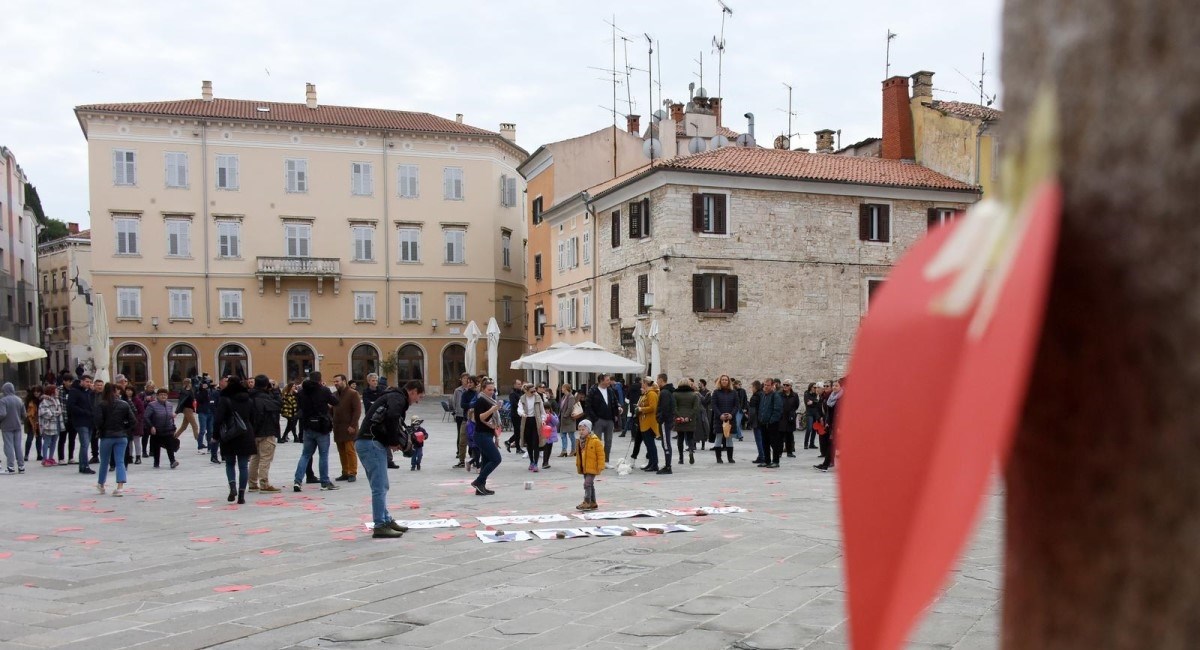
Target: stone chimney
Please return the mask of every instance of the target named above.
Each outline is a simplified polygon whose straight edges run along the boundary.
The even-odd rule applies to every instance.
[[[640,115],[631,114],[626,116],[627,120],[627,131],[636,135],[640,135]]]
[[[935,73],[928,71],[920,71],[911,75],[912,83],[912,98],[923,97],[932,99],[933,93],[933,87],[932,78]]]
[[[511,142],[516,142],[516,127],[515,123],[501,123],[499,129],[500,135]]]
[[[75,222],[68,222],[67,226],[69,235],[79,235],[79,224]]]
[[[722,100],[718,97],[713,97],[708,100],[710,109],[716,117],[716,126],[719,128],[722,124],[722,105],[721,107]]]
[[[672,103],[669,107],[670,116],[671,120],[677,123],[681,123],[684,118],[684,103]]]
[[[833,153],[835,140],[835,130],[824,129],[815,132],[816,138],[816,153]]]
[[[914,129],[910,105],[908,77],[895,76],[883,81],[882,122],[882,140],[881,157],[886,159],[915,161]]]
[[[306,104],[309,109],[314,109],[318,108],[317,92],[315,84],[311,83],[306,83]]]
[[[208,80],[204,80],[202,83],[202,100],[205,102],[213,102],[213,95],[212,82]]]
[[[455,119],[457,123],[462,124],[463,122],[464,115],[461,113],[457,113]]]

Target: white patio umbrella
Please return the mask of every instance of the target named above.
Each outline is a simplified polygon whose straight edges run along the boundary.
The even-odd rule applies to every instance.
[[[641,373],[645,367],[634,361],[609,352],[602,347],[592,342],[583,342],[571,348],[562,350],[556,355],[546,357],[538,363],[548,370],[556,370],[562,372],[608,373]]]
[[[546,368],[536,365],[538,361],[546,357],[557,353],[564,349],[571,348],[570,344],[563,342],[559,342],[552,345],[546,350],[541,351],[524,356],[511,362],[510,368],[517,370],[543,370]]]
[[[464,334],[467,340],[467,344],[465,352],[465,365],[467,373],[473,375],[477,375],[477,342],[482,337],[482,333],[473,319],[468,324]]]
[[[109,374],[109,366],[111,362],[111,347],[104,294],[94,295],[93,318],[94,325],[92,330],[91,343],[95,368],[93,374],[93,378],[111,382]]]
[[[32,361],[38,359],[45,358],[48,356],[45,350],[11,339],[0,337],[0,362],[9,363],[18,363]]]
[[[647,344],[646,329],[642,320],[636,322],[632,335],[635,343],[635,356],[636,360],[643,368],[637,372],[640,376],[644,373],[647,360]]]
[[[498,371],[498,347],[501,332],[495,317],[490,317],[486,331],[487,343],[488,365],[488,376],[495,381]]]
[[[648,336],[650,342],[651,356],[650,364],[651,364],[650,377],[656,377],[661,371],[660,327],[656,318],[650,325]]]

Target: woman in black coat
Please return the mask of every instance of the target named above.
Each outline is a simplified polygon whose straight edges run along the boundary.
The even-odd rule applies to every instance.
[[[214,438],[218,441],[220,450],[225,460],[229,492],[227,500],[232,502],[236,499],[239,504],[245,504],[244,496],[248,483],[248,465],[250,457],[258,452],[254,434],[255,422],[253,405],[248,392],[241,379],[235,376],[230,378],[225,388],[221,391],[214,418]],[[240,417],[242,423],[238,423],[235,414]]]
[[[784,439],[786,455],[790,458],[795,458],[795,435],[797,415],[801,407],[801,400],[799,394],[793,391],[792,381],[785,381],[782,387],[782,399],[783,409],[782,418],[779,424],[779,431]]]

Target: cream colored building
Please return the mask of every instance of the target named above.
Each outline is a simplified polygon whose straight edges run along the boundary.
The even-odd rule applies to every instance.
[[[515,316],[526,302],[519,247],[526,234],[522,199],[525,184],[516,167],[528,154],[515,144],[515,125],[502,123],[498,133],[424,113],[320,105],[314,85],[308,84],[305,102],[296,104],[215,98],[207,81],[198,100],[77,106],[76,113],[88,143],[94,288],[105,296],[116,371],[176,387],[189,374],[265,374],[281,380],[300,378],[312,370],[358,377],[381,368],[393,382],[420,377],[432,394],[453,388],[463,367],[465,324],[495,316],[501,327],[500,366],[505,369],[524,349],[524,333]],[[477,356],[487,360],[483,342]]]
[[[27,179],[12,150],[0,145],[0,336],[35,346],[41,345],[37,315],[36,267],[37,227],[35,215],[25,204],[25,185]],[[35,361],[21,364],[0,363],[0,382],[12,382],[22,391],[44,372],[44,362]]]
[[[80,232],[77,223],[69,223],[69,235],[38,245],[38,266],[43,347],[48,352],[47,369],[57,374],[64,370],[73,371],[80,363],[89,369],[94,368],[95,362],[90,344],[93,308],[84,292],[91,285],[91,231]]]

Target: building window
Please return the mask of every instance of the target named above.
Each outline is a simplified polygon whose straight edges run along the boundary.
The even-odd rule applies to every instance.
[[[140,288],[117,288],[118,314],[118,318],[129,319],[138,319],[141,317],[140,304],[140,296],[141,292]],[[10,314],[13,312],[10,308]]]
[[[610,319],[615,320],[620,319],[620,285],[615,283],[610,285]]]
[[[397,385],[401,385],[410,380],[424,380],[424,354],[420,347],[412,343],[402,346],[397,352]]]
[[[539,254],[535,254],[534,261],[534,271],[535,281],[541,281],[543,276],[542,269],[542,256],[539,252]]]
[[[629,239],[635,239],[647,238],[651,235],[650,220],[650,215],[649,198],[637,202],[633,202],[628,205],[629,213]]]
[[[863,241],[878,242],[890,242],[890,206],[883,204],[860,204],[859,239]]]
[[[65,291],[69,289],[69,286],[67,278],[67,272],[65,269],[61,271],[61,288]]]
[[[694,232],[723,235],[728,234],[727,205],[728,196],[724,194],[700,193],[692,193],[692,227]]]
[[[539,225],[542,221],[542,215],[544,211],[543,196],[537,196],[532,203],[532,221],[533,225]]]
[[[136,151],[117,149],[113,151],[113,181],[115,185],[131,186],[136,185]]]
[[[450,293],[446,295],[446,321],[450,323],[460,323],[466,321],[466,294],[456,293]]]
[[[578,264],[579,241],[577,236],[558,241],[558,269],[560,272],[568,269],[576,268]]]
[[[220,220],[216,223],[218,238],[218,257],[221,258],[231,259],[240,258],[240,222],[231,220]]]
[[[502,207],[514,207],[517,203],[517,181],[516,177],[511,177],[507,175],[501,175],[500,183],[501,201]]]
[[[186,219],[166,219],[167,243],[167,255],[171,257],[190,257],[190,220]]]
[[[419,167],[416,165],[398,165],[398,179],[397,183],[398,191],[398,195],[402,198],[417,198],[419,195]]]
[[[557,316],[555,326],[557,331],[561,332],[565,330],[567,322],[567,300],[565,296],[561,295],[557,297]]]
[[[49,275],[44,273],[42,275],[42,293],[49,293]]]
[[[959,212],[952,208],[929,208],[927,214],[927,229],[931,231],[935,228],[956,221],[959,216]]]
[[[512,300],[510,296],[504,296],[501,302],[502,304],[502,313],[503,323],[506,325],[511,325],[512,321]]]
[[[298,193],[304,193],[308,191],[307,175],[307,159],[285,159],[285,175],[286,179],[285,188],[287,192]]]
[[[590,237],[590,231],[586,231],[582,233],[581,245],[582,249],[582,262],[585,264],[590,264],[591,260]]]
[[[183,387],[182,381],[199,374],[198,355],[194,347],[187,344],[177,344],[168,350],[167,356],[168,372],[168,389],[174,391],[181,391]]]
[[[352,194],[358,196],[369,196],[373,195],[373,167],[371,163],[365,162],[351,162],[351,183]]]
[[[289,223],[285,225],[285,246],[286,256],[291,257],[309,257],[311,249],[311,224]]]
[[[218,365],[220,377],[236,376],[244,380],[250,376],[250,371],[248,365],[249,357],[245,347],[235,343],[223,346],[218,352]]]
[[[177,319],[188,320],[192,319],[192,289],[169,289],[169,319]]]
[[[539,339],[544,336],[545,328],[545,311],[544,306],[538,305],[534,311],[534,331],[535,337]]]
[[[166,174],[166,187],[171,188],[187,188],[189,183],[188,174],[188,161],[187,154],[182,152],[165,152]]]
[[[404,262],[416,263],[420,261],[420,251],[419,246],[421,229],[417,228],[401,228],[398,230],[400,247],[399,261]]]
[[[139,254],[139,242],[140,220],[135,218],[115,218],[114,223],[117,238],[116,251],[117,255],[135,255]]]
[[[220,320],[225,321],[240,321],[243,319],[242,300],[242,290],[219,290],[220,308]]]
[[[300,291],[294,290],[289,292],[289,320],[306,322],[311,320],[310,309],[310,293],[307,291]]]
[[[501,239],[502,249],[502,265],[505,270],[511,269],[511,233],[507,231],[502,231]]]
[[[401,293],[401,321],[406,322],[416,322],[420,320],[421,295],[418,293]]]
[[[459,167],[447,167],[443,169],[444,192],[444,200],[461,200],[464,198],[463,177],[463,169]]]
[[[886,280],[879,278],[869,278],[867,281],[867,293],[866,298],[867,308],[868,310],[878,296],[878,292],[884,285]]]
[[[737,313],[738,303],[738,276],[721,274],[694,274],[692,278],[693,286],[693,312],[700,313]]]
[[[620,246],[622,225],[620,210],[616,210],[611,213],[611,247],[616,248]]]
[[[591,310],[591,296],[590,292],[582,293],[581,302],[581,319],[582,327],[587,328],[592,325]]]
[[[375,293],[371,292],[354,292],[355,306],[355,322],[375,322]]]
[[[637,277],[637,314],[642,315],[648,313],[648,306],[646,303],[646,297],[648,293],[648,275],[643,274]]]
[[[461,229],[447,229],[443,231],[445,247],[445,262],[449,264],[460,264],[465,263],[465,237],[466,231]]]
[[[360,225],[351,227],[352,232],[353,246],[353,261],[366,262],[374,261],[373,250],[373,246],[374,228],[370,226]]]
[[[239,167],[239,159],[237,155],[220,154],[216,156],[216,188],[224,190],[235,190],[239,189],[238,171]]]
[[[378,350],[372,345],[364,343],[358,345],[352,350],[351,357],[351,378],[356,381],[365,386],[366,379],[369,374],[380,372],[379,362],[380,362]]]

